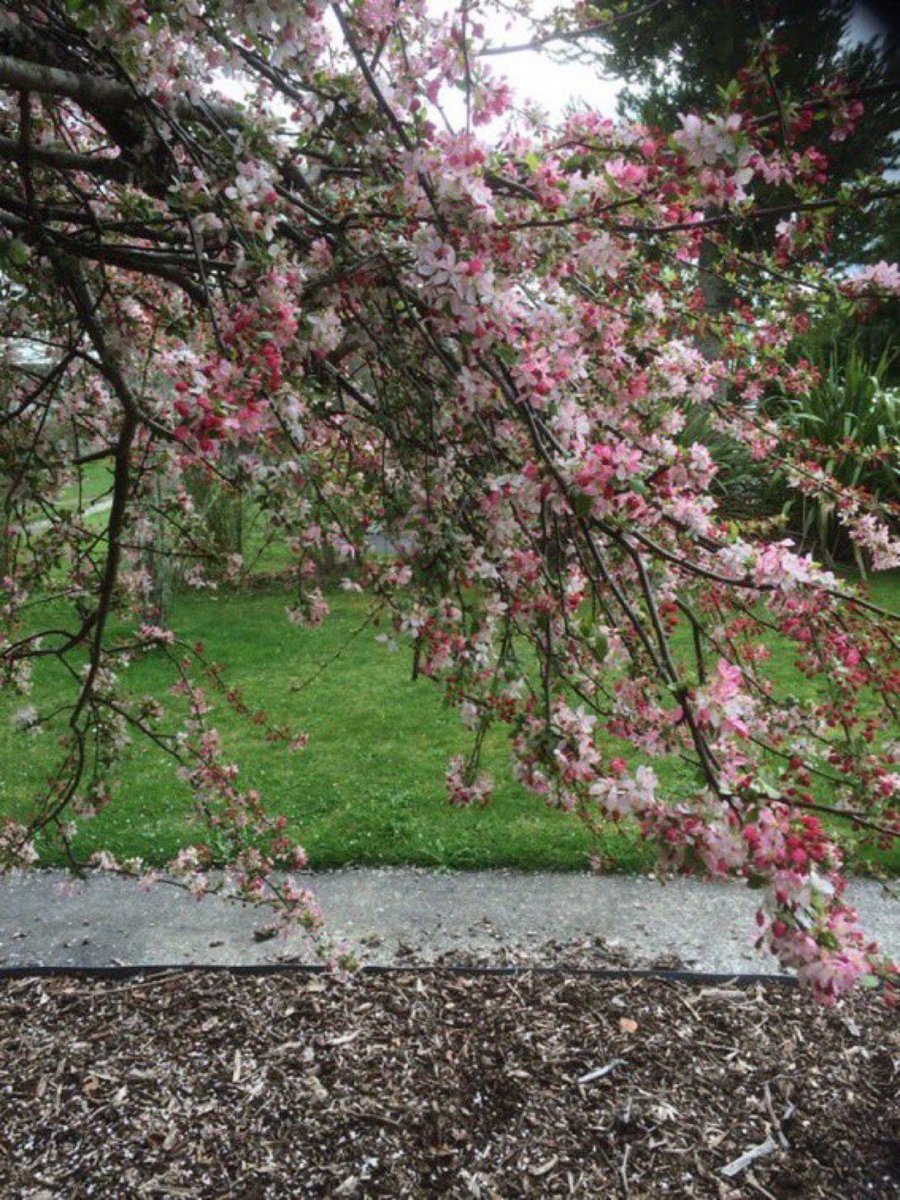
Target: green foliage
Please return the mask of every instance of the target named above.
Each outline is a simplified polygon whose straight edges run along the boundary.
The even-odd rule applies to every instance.
[[[815,322],[809,332],[794,342],[792,354],[795,359],[804,358],[817,365],[824,373],[829,371],[836,358],[839,363],[853,349],[860,358],[866,360],[865,373],[869,376],[877,371],[881,387],[900,387],[900,351],[897,344],[897,334],[900,327],[900,299],[883,299],[874,311],[862,315],[857,307],[848,307],[842,304],[829,306]],[[900,261],[900,228],[895,239],[881,236],[873,242],[872,260]],[[900,216],[900,204],[895,208]]]
[[[210,561],[225,564],[230,555],[244,553],[244,515],[245,501],[239,489],[222,482],[206,472],[196,471],[189,478],[188,483],[190,494],[207,536]]]
[[[783,505],[783,489],[752,457],[746,445],[716,429],[711,410],[703,403],[689,405],[685,415],[685,424],[678,441],[686,447],[699,442],[709,451],[718,469],[712,483],[712,491],[716,497],[722,515],[730,518],[754,520],[775,515]]]
[[[0,240],[0,269],[13,273],[26,266],[29,256],[28,248],[25,243],[18,239],[13,238]]]
[[[844,348],[836,343],[831,346],[827,366],[820,385],[803,398],[781,398],[774,403],[774,414],[799,438],[809,445],[817,461],[824,459],[825,470],[841,484],[860,489],[882,502],[900,501],[900,474],[897,467],[900,448],[900,390],[886,385],[899,352],[888,344],[875,362],[855,342]],[[805,496],[795,487],[787,502],[786,512],[797,525],[803,538],[828,560],[839,561],[851,554],[851,546],[836,517],[833,503],[829,498]],[[866,566],[857,556],[857,564],[863,572]]]

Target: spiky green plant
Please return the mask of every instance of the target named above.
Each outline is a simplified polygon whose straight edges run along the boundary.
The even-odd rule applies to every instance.
[[[808,446],[810,457],[822,465],[827,474],[843,485],[862,490],[882,503],[898,503],[900,496],[900,389],[886,386],[899,350],[889,344],[874,363],[853,341],[846,347],[833,343],[820,385],[801,398],[781,397],[771,405],[771,411],[792,432],[801,447]],[[790,492],[784,511],[804,541],[827,560],[839,561],[853,555],[863,573],[866,565],[841,527],[829,496],[807,496],[789,483]]]

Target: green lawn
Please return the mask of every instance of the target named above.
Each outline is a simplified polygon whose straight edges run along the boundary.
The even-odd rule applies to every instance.
[[[496,801],[486,809],[455,810],[446,801],[443,779],[448,758],[469,745],[456,713],[443,705],[438,687],[427,680],[411,681],[408,649],[393,653],[377,641],[372,626],[353,636],[366,617],[367,599],[339,592],[330,597],[334,615],[318,630],[293,627],[284,617],[285,595],[272,592],[192,594],[180,596],[171,623],[189,641],[203,640],[210,658],[228,665],[228,682],[243,688],[249,705],[310,734],[309,746],[299,754],[266,742],[262,732],[218,701],[214,722],[224,732],[228,754],[242,764],[244,785],[259,788],[272,810],[287,813],[318,868],[348,863],[406,863],[461,868],[509,865],[529,869],[583,869],[596,849],[617,869],[638,870],[652,865],[653,854],[630,834],[612,828],[598,847],[576,819],[559,813],[524,791],[511,776],[502,729],[488,743],[485,764],[497,778]],[[174,763],[152,745],[137,740],[114,773],[114,803],[94,821],[85,823],[76,846],[83,852],[102,845],[120,854],[162,863],[199,834],[189,823],[190,799]],[[13,731],[8,716],[22,701],[0,704],[0,812],[21,814],[55,762],[57,728],[32,736]],[[129,688],[137,694],[164,694],[172,679],[170,666],[156,650],[128,671]],[[49,660],[42,663],[30,701],[43,713],[70,696],[73,682]],[[880,603],[895,607],[900,594],[900,574],[875,580],[873,591]],[[664,762],[653,764],[667,788],[691,786],[682,765]],[[789,660],[776,664],[778,680],[800,689]],[[297,688],[343,647],[341,654],[305,687]],[[900,854],[880,858],[894,872],[900,870]]]
[[[529,868],[583,867],[593,846],[583,827],[529,795],[511,778],[501,732],[488,748],[486,762],[499,778],[496,802],[486,809],[456,811],[447,804],[443,778],[448,758],[469,744],[455,712],[444,707],[438,687],[427,680],[411,681],[409,652],[392,652],[375,641],[375,628],[350,638],[366,617],[366,599],[342,593],[330,597],[334,615],[318,630],[295,628],[284,618],[285,596],[269,594],[189,595],[180,598],[172,623],[189,641],[204,640],[209,657],[228,664],[228,680],[244,689],[249,704],[265,709],[272,719],[310,732],[309,746],[299,754],[266,742],[261,731],[233,713],[223,701],[218,703],[214,722],[224,732],[229,754],[242,764],[244,784],[260,789],[272,810],[288,813],[317,867],[351,862],[406,863],[453,867],[513,865]],[[115,803],[85,828],[78,849],[104,845],[115,852],[161,863],[198,835],[186,821],[191,801],[172,761],[151,745],[137,740],[115,774]],[[0,812],[22,812],[54,761],[55,739],[50,731],[32,737],[11,730],[8,707],[0,710]],[[171,682],[171,668],[156,651],[129,671],[129,684],[139,695],[163,691]],[[72,691],[62,671],[46,663],[29,698],[42,712]],[[606,846],[621,867],[636,869],[650,860],[633,838],[612,833]],[[308,686],[292,691],[349,641],[343,653]]]

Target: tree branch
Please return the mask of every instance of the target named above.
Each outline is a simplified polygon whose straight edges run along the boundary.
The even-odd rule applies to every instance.
[[[130,181],[133,175],[133,170],[127,162],[120,158],[103,158],[91,155],[74,153],[58,147],[39,146],[31,145],[29,149],[29,157],[32,162],[39,163],[65,170],[80,171],[125,184]],[[21,162],[22,156],[20,144],[14,139],[0,137],[0,158],[14,162]]]
[[[0,55],[0,86],[18,90],[65,97],[73,100],[89,111],[117,115],[145,104],[153,103],[152,98],[142,96],[129,85],[109,79],[64,70],[30,60]],[[242,124],[244,120],[242,111],[238,106],[218,101],[205,101],[199,106],[186,97],[180,97],[173,102],[172,111],[179,120],[199,120],[209,124],[209,117],[227,125]]]

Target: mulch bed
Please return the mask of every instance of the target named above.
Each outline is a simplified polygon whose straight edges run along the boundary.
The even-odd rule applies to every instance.
[[[862,995],[832,1011],[819,1008],[798,991],[780,986],[692,986],[653,979],[604,980],[576,975],[462,975],[442,970],[359,976],[347,984],[311,975],[168,974],[124,979],[16,979],[0,982],[0,1195],[37,1199],[89,1197],[435,1197],[673,1197],[882,1198],[900,1196],[900,1021],[876,998]],[[777,1149],[723,1174],[721,1170],[767,1141]]]

